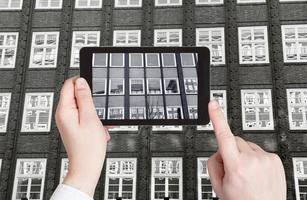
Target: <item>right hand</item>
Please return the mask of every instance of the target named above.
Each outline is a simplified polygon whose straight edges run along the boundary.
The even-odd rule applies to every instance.
[[[208,163],[208,167],[210,178],[213,188],[217,195],[222,200],[286,200],[286,184],[284,168],[280,159],[276,154],[266,152],[256,144],[246,141],[239,137],[235,137],[232,133],[229,126],[225,120],[224,115],[217,102],[213,101],[209,103],[209,111],[211,120],[213,124],[218,145],[218,151],[209,158]]]

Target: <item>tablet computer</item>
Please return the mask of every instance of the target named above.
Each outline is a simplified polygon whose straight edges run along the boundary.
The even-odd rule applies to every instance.
[[[86,47],[81,49],[80,54],[80,75],[87,80],[90,86],[97,113],[104,125],[205,125],[209,123],[208,106],[210,98],[210,53],[208,48],[204,47]]]

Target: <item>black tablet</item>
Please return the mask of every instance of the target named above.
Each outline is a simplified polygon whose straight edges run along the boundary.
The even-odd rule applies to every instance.
[[[87,80],[91,88],[94,102],[97,113],[104,125],[205,125],[209,123],[208,106],[210,95],[209,83],[210,53],[207,47],[84,47],[80,52],[80,75]]]

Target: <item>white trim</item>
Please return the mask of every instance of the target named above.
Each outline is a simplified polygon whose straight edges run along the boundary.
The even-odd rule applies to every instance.
[[[181,126],[175,126],[168,125],[164,126],[152,126],[152,131],[182,131],[183,129],[183,127]]]
[[[151,95],[152,94],[153,95],[160,94],[164,93],[161,91],[163,90],[162,85],[162,83],[161,78],[147,78],[146,81],[147,90],[147,94]],[[159,80],[160,84],[160,92],[158,93],[151,93],[149,90],[149,81],[151,80]]]
[[[132,200],[135,200],[136,198],[136,192],[137,172],[137,158],[107,158],[106,161],[105,189],[104,198],[105,196],[104,200],[114,200],[108,198],[109,180],[109,178],[113,177],[114,178],[118,178],[120,182],[119,183],[119,196],[121,196],[122,191],[123,187],[122,183],[122,179],[127,178],[132,179],[133,183],[132,196]],[[118,164],[119,162],[119,167],[118,165],[116,166],[121,173],[123,169],[123,162],[131,162],[133,165],[133,172],[131,172],[131,174],[126,173],[122,174],[120,173],[114,174],[110,173],[109,167],[110,167],[111,162],[115,162]]]
[[[127,46],[141,46],[141,30],[114,30],[113,33],[113,46],[122,46],[120,47]],[[137,34],[137,42],[135,43],[129,43],[129,40],[130,34]],[[118,43],[117,44],[118,37],[117,39],[118,35],[119,34],[123,34],[125,35],[125,39],[124,44]]]
[[[123,8],[128,7],[126,8],[131,7],[131,8],[138,7],[142,7],[142,0],[138,0],[138,4],[136,5],[131,5],[131,0],[126,0],[127,4],[125,5],[119,5],[119,0],[115,0],[114,7],[117,8]]]
[[[51,122],[53,107],[54,93],[50,92],[46,92],[48,93],[26,93],[25,96],[24,106],[23,113],[22,123],[21,132],[49,132],[51,128]],[[41,96],[49,96],[50,98],[50,103],[49,101],[50,107],[48,108],[40,108],[45,110],[48,109],[49,111],[49,115],[48,124],[46,128],[44,129],[26,129],[25,127],[26,123],[25,125],[27,115],[26,111],[30,108],[27,107],[27,100],[32,97],[30,96],[36,96],[40,97]],[[32,108],[35,109],[40,109],[39,107],[37,108]]]
[[[154,32],[154,46],[182,46],[182,29],[155,29]],[[180,41],[176,42],[170,42],[170,33],[172,32],[177,33],[179,37],[178,40]],[[166,42],[159,42],[157,36],[161,33],[165,33],[166,37]]]
[[[75,54],[74,49],[76,48],[89,47],[98,47],[100,43],[100,31],[73,31],[73,35],[71,48],[71,52],[70,67],[72,68],[79,67],[78,65],[74,65],[74,56]],[[82,34],[84,36],[84,40],[85,44],[80,45],[80,44],[75,45],[77,44],[75,42],[77,34]],[[97,39],[96,41],[96,45],[90,45],[88,44],[89,40],[89,35],[92,34],[96,34]],[[79,55],[79,51],[76,56],[80,59]],[[93,60],[95,55],[95,53],[93,56]]]
[[[30,159],[17,159],[16,164],[15,173],[13,190],[12,199],[16,199],[17,188],[18,182],[18,177],[25,178],[29,178],[31,181],[31,178],[41,178],[42,180],[40,194],[40,199],[38,200],[42,200],[44,195],[43,194],[44,190],[45,178],[46,171],[47,159],[43,159],[39,158],[38,159],[32,158]],[[43,166],[43,174],[41,175],[32,174],[28,175],[19,175],[20,163],[23,162],[42,162]],[[28,198],[29,198],[30,188],[28,182],[27,197]]]
[[[130,119],[132,119],[132,111],[131,110],[134,109],[143,109],[144,113],[143,114],[143,119],[146,119],[146,109],[144,105],[144,107],[140,106],[136,107],[138,106],[132,106],[134,107],[130,107],[130,115]]]
[[[164,107],[162,106],[154,106],[156,105],[153,106],[149,105],[152,106],[148,109],[147,113],[148,111],[148,118],[151,119],[165,119],[166,118],[164,110]],[[162,113],[162,117],[158,116],[160,118],[155,118],[155,117],[156,115],[153,116],[154,118],[150,118],[152,117],[149,111],[149,109],[153,109],[157,110],[158,108],[158,113],[162,112],[160,113]]]
[[[111,120],[123,120],[125,117],[125,111],[124,107],[108,107],[108,119]],[[122,109],[122,118],[120,119],[110,119],[110,110],[112,109]]]
[[[10,4],[11,6],[11,1],[13,0],[10,0],[8,1],[8,7],[0,7],[0,10],[21,10],[22,8],[23,0],[19,0],[19,6],[17,7],[13,7],[9,6]]]
[[[264,3],[267,1],[265,0],[237,0],[237,3],[240,4],[247,4],[260,3]]]
[[[196,65],[195,61],[195,57],[194,53],[180,53],[181,66],[185,68],[188,67],[195,67]],[[190,55],[192,55],[193,64],[191,65],[183,65],[183,57],[182,56],[183,54]]]
[[[171,0],[167,0],[167,2],[163,4],[161,2],[159,5],[159,0],[155,0],[155,5],[156,7],[167,6],[182,6],[182,0],[178,0],[178,3],[171,3]]]
[[[2,159],[0,159],[0,173],[1,175],[2,165]]]
[[[129,91],[130,95],[144,95],[145,93],[145,87],[144,78],[130,78],[129,81]],[[137,81],[141,80],[142,81],[143,91],[142,93],[136,94],[132,94],[131,86],[131,82],[135,80]]]
[[[307,1],[307,0],[278,0],[281,2],[302,2]]]
[[[90,6],[90,2],[93,0],[87,0],[87,5],[85,6],[79,6],[79,1],[81,0],[76,0],[75,7],[77,9],[89,9],[102,8],[102,0],[99,0],[99,5],[95,6]]]
[[[254,26],[252,27],[238,27],[238,31],[239,49],[239,63],[242,64],[252,64],[269,63],[269,56],[268,37],[267,26]],[[256,44],[260,45],[259,44],[259,43],[263,44],[264,51],[263,54],[265,57],[265,59],[260,61],[256,61]],[[243,46],[244,44],[248,44],[251,45],[251,48],[249,49],[252,59],[251,61],[244,61],[243,58]],[[251,35],[251,40],[242,42],[242,31],[250,31]],[[264,35],[263,34],[264,39],[262,40],[255,40],[255,30],[260,30],[258,29],[262,30]]]
[[[14,52],[13,63],[12,65],[4,66],[3,61],[4,63],[4,59],[5,51],[2,51],[2,57],[0,54],[0,58],[3,58],[0,61],[0,69],[11,68],[15,68],[17,52],[18,42],[19,37],[19,33],[17,32],[0,32],[0,36],[4,36],[3,46],[2,44],[0,47],[0,49],[4,50],[7,49],[14,49]],[[6,45],[6,42],[7,38],[9,35],[14,36],[16,37],[15,44],[16,45]]]
[[[125,54],[123,53],[111,53],[110,56],[110,67],[124,67],[125,65]],[[122,61],[123,65],[119,66],[115,66],[117,65],[113,66],[112,60],[114,60],[112,58],[113,54],[121,54],[122,56]]]
[[[138,126],[118,126],[116,127],[110,128],[109,131],[111,132],[115,132],[128,131],[132,131],[130,132],[134,131],[138,131]]]
[[[57,64],[58,51],[59,41],[59,32],[33,32],[32,38],[31,53],[30,57],[29,68],[56,68]],[[50,65],[46,66],[45,64],[43,65],[45,59],[46,53],[46,48],[51,48],[55,49],[54,61],[54,65]],[[36,48],[42,48],[43,50],[42,60],[42,64],[41,66],[33,64],[34,50]],[[55,35],[56,37],[56,44],[54,45],[50,45],[46,44],[47,42],[47,35]],[[35,42],[37,35],[44,35],[44,44],[40,45],[36,45]]]
[[[176,57],[175,53],[163,53],[161,54],[162,62],[162,67],[177,67]],[[164,61],[164,57],[166,54],[170,54],[173,58],[173,62],[175,64],[171,66],[165,66]]]
[[[95,107],[96,112],[99,112],[98,111],[98,109],[102,110],[103,114],[103,118],[101,118],[98,114],[98,113],[97,114],[100,119],[105,119],[106,116],[105,115],[106,111],[105,113],[106,110],[105,107]]]
[[[296,172],[298,171],[297,167],[297,164],[295,163],[304,161],[307,162],[307,157],[294,157],[296,158],[292,158],[293,162],[294,178],[295,186],[295,190],[296,200],[300,200],[301,199],[300,196],[299,184],[298,180],[299,178],[304,179],[306,180],[307,178],[307,172],[305,173],[304,171],[304,175],[300,175]],[[306,195],[307,197],[307,194]]]
[[[243,130],[274,130],[274,126],[273,109],[272,104],[271,89],[244,89],[242,90],[241,91],[241,95],[242,115],[242,126]],[[251,93],[255,95],[257,95],[260,93],[267,93],[267,103],[259,104],[246,105],[244,104],[245,100],[245,96],[247,93]],[[260,127],[258,123],[260,122],[259,119],[259,112],[256,112],[256,110],[259,108],[268,108],[269,110],[269,114],[270,122],[269,126],[265,127]],[[253,127],[248,127],[245,122],[246,121],[245,108],[255,108],[255,113],[256,120],[255,121],[256,125]]]
[[[107,94],[107,79],[105,78],[93,78],[92,89],[93,96],[106,96]],[[94,91],[94,86],[95,80],[98,80],[99,83],[99,80],[103,80],[105,84],[104,87],[105,94],[95,94]]]
[[[133,53],[129,53],[129,67],[136,67],[137,68],[144,67],[144,58],[143,53]],[[137,55],[135,54],[141,55],[142,62],[142,66],[132,66],[131,61],[132,59],[131,58],[132,54],[135,55]]]
[[[296,88],[294,89],[287,89],[287,94],[288,110],[289,126],[291,130],[307,130],[307,92],[307,88]],[[295,126],[294,125],[292,121],[292,115],[291,111],[293,107],[299,108],[302,115],[303,123],[301,127]],[[306,100],[305,104],[304,102],[300,103],[291,103],[291,96],[290,96],[292,92],[301,93],[303,102],[305,98],[306,99],[305,102]]]
[[[197,181],[198,188],[198,192],[197,190],[198,196],[198,200],[203,200],[202,197],[202,178],[206,178],[206,179],[210,180],[208,169],[208,164],[206,168],[207,170],[206,174],[201,174],[200,171],[202,170],[201,165],[202,165],[201,162],[203,161],[207,162],[209,158],[205,157],[198,157],[197,160],[197,171],[198,183]],[[212,189],[212,195],[213,197],[217,197],[214,191],[213,190],[213,186]]]
[[[168,196],[168,181],[166,181],[170,178],[178,178],[179,180],[179,200],[183,200],[183,186],[182,179],[183,175],[182,166],[182,158],[180,157],[152,157],[151,168],[151,200],[159,200],[161,199],[156,199],[154,198],[155,194],[155,178],[158,177],[156,178],[162,177],[160,178],[165,178],[166,182],[165,183],[166,187],[165,188],[165,195]],[[178,174],[166,174],[168,173],[162,174],[155,174],[155,161],[160,161],[177,161],[179,166],[179,170]],[[178,167],[176,166],[175,166],[176,168]]]
[[[196,114],[197,117],[195,118],[191,118],[190,116],[191,114],[190,109],[196,109],[197,112],[198,110],[198,107],[196,105],[194,106],[188,106],[188,109],[189,119],[198,119],[198,112]]]
[[[198,94],[198,78],[194,77],[186,77],[183,79],[184,83],[185,92],[187,95],[194,94]],[[195,80],[196,82],[196,88],[197,86],[196,92],[187,92],[186,83],[188,80],[192,81],[190,80]]]
[[[181,94],[180,93],[180,88],[178,78],[164,78],[164,91],[165,95]],[[177,87],[178,91],[177,93],[168,93],[166,89],[167,89],[166,84],[166,80],[176,80]]]
[[[210,57],[212,65],[225,65],[225,56],[226,58],[225,51],[225,32],[224,27],[216,27],[214,28],[196,28],[196,45],[199,46],[205,46],[210,49],[211,52]],[[208,41],[202,42],[204,41],[200,41],[202,32],[207,32],[208,36]],[[219,32],[221,37],[221,41],[216,41],[213,37],[213,32]],[[215,61],[213,58],[214,53],[215,54],[222,57],[221,58],[221,61]],[[221,47],[221,49],[217,50],[214,51],[213,46],[213,45],[217,46],[217,45]],[[219,52],[221,52],[221,55],[219,55]]]
[[[8,121],[10,109],[11,101],[11,93],[0,93],[0,96],[7,96],[8,98],[8,102],[9,100],[7,108],[1,108],[0,106],[0,111],[5,110],[4,112],[6,112],[6,116],[4,124],[4,129],[0,129],[0,133],[5,133],[7,131]],[[0,105],[1,107],[1,103]]]
[[[101,67],[103,67],[105,68],[109,65],[108,64],[109,57],[107,53],[95,53],[94,52],[93,57],[92,63],[93,67],[98,67],[96,68]],[[102,65],[95,65],[95,61],[94,63],[95,59],[96,54],[97,55],[102,55],[100,54],[105,54],[106,58],[106,62],[104,66]]]
[[[166,108],[167,114],[166,112],[167,119],[171,118],[168,116],[170,116],[168,112],[171,111],[168,109],[176,108],[180,108],[180,114],[182,118],[180,119],[184,119],[183,111],[182,106],[166,106]]]
[[[51,2],[55,0],[47,0],[48,5],[47,7],[43,7],[39,6],[39,2],[42,1],[47,1],[45,0],[36,0],[35,10],[36,9],[62,9],[63,0],[59,0],[59,6],[51,7]]]
[[[62,183],[64,180],[68,172],[68,168],[69,162],[68,158],[62,158],[61,163],[61,167],[60,176],[59,183]]]
[[[124,78],[110,78],[109,81],[109,96],[120,96],[125,95],[125,83]],[[122,93],[118,94],[111,94],[112,84],[112,80],[114,80],[114,79],[118,80],[122,80],[123,89]]]
[[[196,0],[195,4],[198,5],[219,5],[224,3],[223,0],[219,0],[219,2],[213,2],[213,0],[207,0],[203,2],[200,1],[202,0]]]
[[[160,57],[159,53],[147,53],[145,54],[146,56],[146,67],[152,68],[156,67],[160,67]],[[149,54],[152,55],[156,55],[158,59],[158,66],[148,66],[148,56]]]
[[[307,37],[305,38],[298,38],[298,30],[299,28],[303,28],[307,29],[307,24],[298,24],[294,25],[283,25],[281,26],[282,34],[283,52],[284,62],[287,63],[294,63],[307,62],[307,45],[303,51],[306,51],[306,58],[303,60],[299,54],[300,54],[302,50],[299,47],[300,43],[307,43]],[[286,42],[291,42],[295,44],[294,50],[297,55],[295,56],[298,58],[291,60],[290,61],[287,57],[287,49]],[[287,39],[286,38],[286,29],[294,29],[294,34],[295,38]]]

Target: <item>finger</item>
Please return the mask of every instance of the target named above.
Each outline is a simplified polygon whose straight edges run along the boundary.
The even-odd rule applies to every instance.
[[[240,137],[235,137],[236,139],[237,145],[240,152],[252,152],[253,150],[245,140],[244,140]]]
[[[224,114],[216,101],[211,101],[209,104],[209,110],[210,118],[212,122],[217,140],[219,151],[223,159],[224,164],[226,168],[230,169],[230,170],[236,167],[236,165],[238,158],[239,151],[236,142],[235,138],[231,131],[229,126],[224,117]]]
[[[80,124],[85,124],[93,122],[94,120],[98,118],[92,98],[91,93],[89,86],[86,81],[86,80],[82,78],[78,78],[75,83],[75,97],[76,97],[79,114],[79,118]]]
[[[255,151],[265,152],[260,146],[254,143],[247,141],[248,145]]]
[[[215,192],[216,192],[219,197],[222,191],[222,183],[224,175],[225,175],[223,161],[221,155],[217,152],[211,156],[208,161],[208,170],[210,178],[211,183]]]
[[[105,128],[105,132],[106,140],[107,142],[111,140],[111,135],[110,137],[109,131],[107,127],[103,127]]]
[[[59,101],[58,106],[58,108],[77,108],[76,102],[75,100],[75,96],[74,83],[77,78],[78,77],[72,77],[74,78],[67,79],[64,83],[63,87],[62,87]]]

